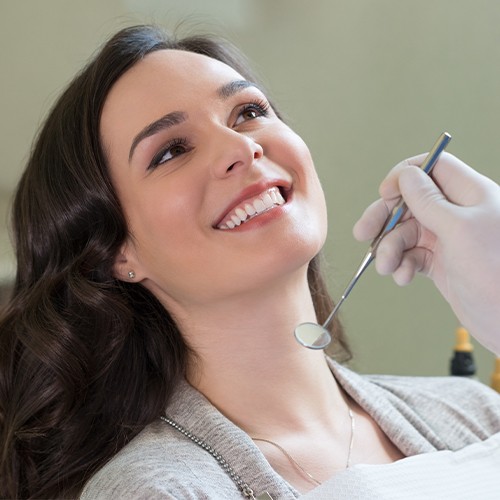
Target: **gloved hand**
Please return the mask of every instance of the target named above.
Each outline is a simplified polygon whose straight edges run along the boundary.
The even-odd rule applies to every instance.
[[[391,274],[398,285],[405,285],[411,282],[417,271],[431,278],[441,293],[449,303],[463,326],[484,345],[496,354],[500,356],[500,188],[497,183],[480,174],[451,154],[442,153],[432,172],[432,179],[417,167],[422,163],[426,155],[421,155],[405,160],[392,169],[380,186],[380,199],[368,207],[354,228],[354,237],[361,241],[371,240],[377,235],[392,208],[402,196],[409,208],[401,224],[384,237],[377,250],[375,262],[377,271],[383,275]]]

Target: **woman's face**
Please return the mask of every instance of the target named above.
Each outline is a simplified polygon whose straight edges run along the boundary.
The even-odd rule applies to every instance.
[[[104,106],[101,122],[101,140],[108,157],[110,174],[127,219],[129,236],[117,260],[115,271],[119,278],[126,280],[129,270],[166,305],[201,303],[226,299],[236,293],[253,292],[285,278],[287,274],[306,269],[309,261],[322,247],[326,233],[326,211],[323,193],[308,149],[303,141],[275,115],[263,93],[229,66],[203,55],[178,50],[162,50],[150,54],[125,73],[111,89]]]

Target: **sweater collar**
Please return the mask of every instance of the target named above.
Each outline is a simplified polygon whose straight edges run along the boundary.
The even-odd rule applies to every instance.
[[[273,497],[283,499],[300,497],[299,492],[274,471],[260,450],[246,433],[228,419],[212,405],[208,399],[186,381],[182,380],[176,389],[166,412],[169,417],[200,439],[212,446],[229,464],[234,470],[254,491],[257,495],[264,491],[269,491]],[[376,422],[406,456],[433,451],[444,447],[439,438],[423,421],[418,419],[405,402],[382,387],[370,381],[369,377],[361,376],[332,360],[327,358],[332,374],[341,386]],[[407,424],[411,417],[412,425]]]

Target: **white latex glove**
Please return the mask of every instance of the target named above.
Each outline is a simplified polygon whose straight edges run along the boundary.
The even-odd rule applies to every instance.
[[[371,240],[377,235],[392,208],[402,195],[409,209],[401,224],[383,239],[378,248],[375,261],[377,271],[383,275],[392,274],[396,284],[403,285],[410,283],[417,271],[431,278],[441,293],[449,303],[462,324],[480,342],[494,353],[500,356],[500,188],[498,184],[475,171],[459,159],[447,153],[442,153],[432,173],[432,179],[417,167],[422,163],[426,155],[422,155],[405,160],[392,169],[380,187],[380,194],[382,198],[368,207],[354,228],[354,237],[361,241]]]

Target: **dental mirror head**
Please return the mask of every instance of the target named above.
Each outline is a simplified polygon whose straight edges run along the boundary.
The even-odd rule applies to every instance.
[[[321,350],[326,348],[331,343],[331,336],[326,328],[316,323],[308,322],[299,324],[295,329],[294,333],[296,340],[303,346],[312,349]]]
[[[330,333],[327,329],[328,326],[335,316],[346,297],[345,293],[336,305],[324,323],[321,325],[311,322],[305,322],[298,325],[294,331],[295,338],[301,345],[310,349],[318,350],[325,349],[330,344],[332,339]]]

